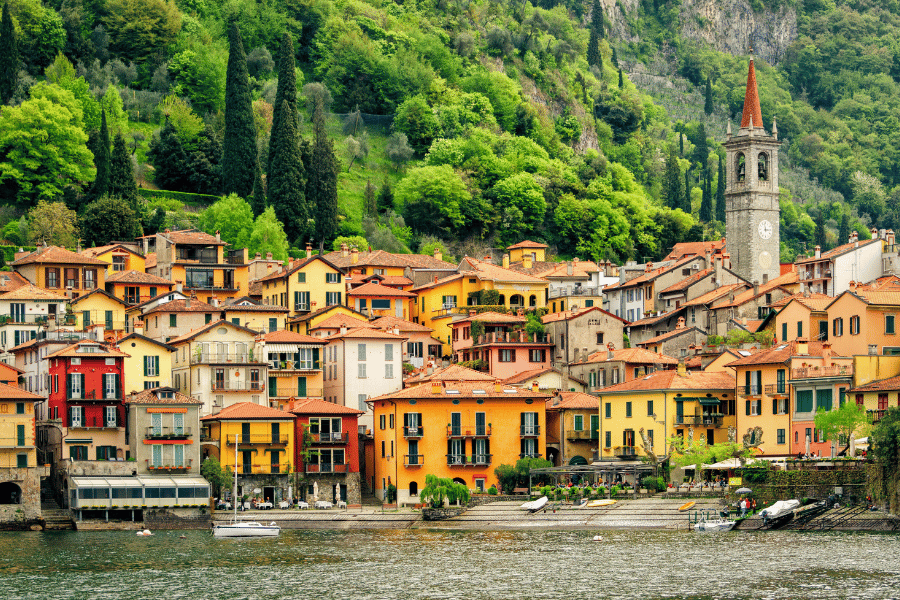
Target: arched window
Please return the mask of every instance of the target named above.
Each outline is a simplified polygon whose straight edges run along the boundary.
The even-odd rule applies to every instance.
[[[506,303],[505,295],[501,294],[499,297],[499,305],[505,305]]]
[[[456,477],[458,478],[454,478],[453,481],[455,483],[459,483],[465,485],[466,485],[465,479],[464,481],[463,479]]]
[[[529,300],[529,306],[532,307],[536,307],[536,296],[534,295],[530,295]]]
[[[414,481],[409,483],[409,492],[410,496],[417,496],[418,494],[418,486],[417,482]]]
[[[758,156],[758,181],[768,181],[768,157],[766,153],[760,153]]]
[[[743,153],[738,153],[736,163],[736,181],[739,183],[744,183],[746,176],[746,161],[745,157]]]
[[[0,483],[0,504],[21,504],[22,496],[21,489],[17,484],[10,482]]]
[[[510,297],[510,306],[524,306],[524,297],[519,294],[515,294]]]

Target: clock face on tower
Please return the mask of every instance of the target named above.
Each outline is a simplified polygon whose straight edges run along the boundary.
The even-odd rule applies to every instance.
[[[773,231],[772,224],[767,220],[763,220],[759,222],[758,231],[760,238],[767,240],[772,236]]]

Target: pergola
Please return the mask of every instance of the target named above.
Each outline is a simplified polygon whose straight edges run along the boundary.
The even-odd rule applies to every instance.
[[[531,469],[529,476],[529,491],[532,486],[532,478],[542,476],[553,477],[554,484],[558,484],[561,477],[566,478],[573,476],[580,476],[583,480],[595,484],[612,476],[613,478],[617,475],[632,475],[635,483],[635,488],[639,487],[639,474],[653,475],[654,467],[646,463],[638,462],[601,462],[585,465],[570,465]]]

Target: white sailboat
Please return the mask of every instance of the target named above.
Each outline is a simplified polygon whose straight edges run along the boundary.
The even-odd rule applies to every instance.
[[[213,537],[271,537],[280,535],[280,528],[274,521],[267,525],[254,521],[242,521],[238,519],[237,512],[237,475],[238,453],[238,436],[236,433],[235,438],[235,462],[233,492],[232,503],[234,507],[234,514],[232,520],[226,523],[216,523],[213,527]]]

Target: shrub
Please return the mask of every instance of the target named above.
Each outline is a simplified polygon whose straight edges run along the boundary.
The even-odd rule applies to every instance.
[[[493,485],[488,489],[487,493],[493,496],[498,494],[498,492],[497,488]]]
[[[651,476],[647,476],[642,479],[642,487],[650,491],[659,491],[658,483],[657,478]]]

